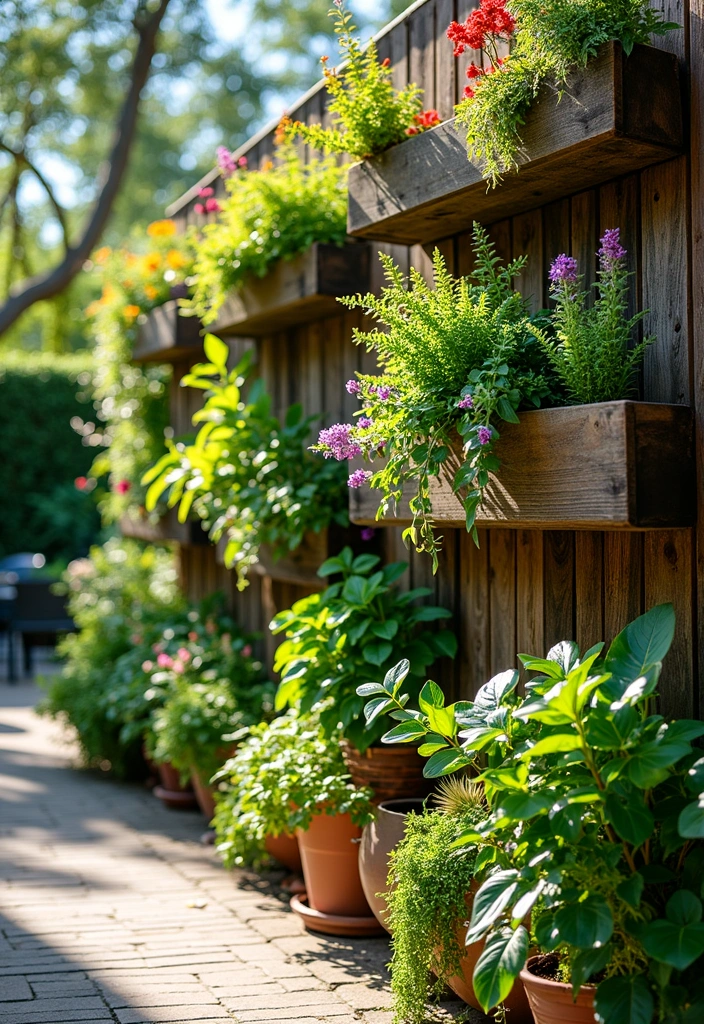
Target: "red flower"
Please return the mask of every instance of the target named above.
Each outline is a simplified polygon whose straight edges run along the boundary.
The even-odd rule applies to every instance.
[[[414,122],[422,128],[430,128],[442,122],[437,110],[431,108],[414,116]]]
[[[391,62],[390,58],[386,57],[381,63],[381,67],[382,67],[386,68],[390,66]]]
[[[415,127],[409,127],[405,130],[405,134],[409,136],[413,136],[414,135],[419,134],[419,129]]]
[[[474,97],[475,92],[470,86],[466,86],[463,91],[464,98],[470,99]]]
[[[122,479],[115,484],[113,489],[116,493],[121,494],[126,494],[131,488],[131,482],[125,479]]]
[[[74,483],[75,488],[79,491],[85,491],[87,488],[89,482],[87,477],[83,476],[78,476],[80,477],[75,478]]]
[[[215,213],[220,211],[221,209],[220,205],[217,199],[213,198],[206,199],[205,208],[206,213]]]
[[[516,23],[514,18],[505,6],[506,0],[481,0],[480,6],[469,15],[464,24],[452,22],[447,31],[448,38],[455,43],[454,55],[459,56],[468,48],[481,51],[485,46],[487,35],[509,39],[515,30]]]
[[[484,69],[478,66],[473,62],[469,66],[466,71],[466,76],[470,79],[474,79],[478,78],[484,74]]]
[[[198,195],[202,198],[206,198],[210,197],[214,195],[214,190],[210,187],[204,187],[199,190]]]

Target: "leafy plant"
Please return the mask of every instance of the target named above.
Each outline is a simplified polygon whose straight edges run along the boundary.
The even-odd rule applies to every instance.
[[[304,714],[319,708],[321,726],[326,737],[344,736],[362,752],[379,738],[382,730],[374,724],[376,715],[363,719],[364,696],[357,693],[358,684],[373,672],[395,663],[402,652],[413,658],[412,686],[417,694],[425,669],[442,656],[455,657],[456,637],[448,630],[433,631],[425,625],[452,617],[444,608],[414,603],[432,593],[428,588],[417,588],[401,594],[394,585],[407,569],[406,563],[394,563],[380,568],[378,556],[364,554],[354,557],[351,548],[345,548],[337,557],[328,559],[317,572],[323,578],[341,576],[324,591],[299,600],[291,608],[276,615],[270,627],[275,635],[284,633],[286,638],[276,651],[274,669],[282,675],[275,708],[300,707]]]
[[[458,122],[466,127],[469,157],[482,163],[485,174],[494,186],[507,171],[518,168],[517,157],[522,143],[520,131],[528,110],[545,84],[554,86],[558,97],[571,72],[586,65],[604,43],[618,41],[628,55],[637,43],[649,43],[651,35],[661,35],[680,26],[669,22],[645,0],[483,0],[478,8],[471,13],[464,24],[451,23],[447,35],[455,44],[455,55],[459,56],[467,47],[484,53],[484,67],[471,63],[466,72],[473,84],[466,90],[465,98],[456,108]],[[510,55],[501,56],[497,43],[503,39],[513,39]]]
[[[557,257],[550,269],[551,293],[557,305],[551,323],[556,335],[554,342],[545,331],[534,328],[570,401],[578,404],[626,398],[636,388],[638,368],[643,359],[646,348],[655,338],[647,338],[629,351],[629,345],[636,327],[647,313],[642,311],[629,319],[627,313],[628,273],[625,266],[626,250],[621,246],[619,228],[607,230],[601,240],[597,288],[598,296],[592,308],[586,305],[588,293],[580,290],[577,260],[564,254]]]
[[[388,706],[402,722],[384,738],[414,740],[427,735],[426,749],[436,743],[451,751],[456,770],[484,749],[491,759],[477,780],[483,782],[490,812],[485,821],[457,841],[480,849],[475,869],[487,875],[475,898],[466,942],[487,940],[474,974],[475,991],[486,1009],[503,1001],[524,963],[530,942],[523,920],[532,907],[534,940],[544,952],[555,953],[575,992],[592,978],[596,980],[596,1011],[601,1024],[648,1024],[656,1013],[660,1021],[695,1021],[704,1009],[701,969],[704,946],[701,869],[704,859],[704,785],[700,752],[691,744],[704,734],[704,723],[688,720],[668,721],[655,712],[658,678],[675,630],[672,606],[660,605],[627,626],[602,657],[602,643],[581,656],[574,642],[562,642],[545,659],[521,655],[525,668],[534,673],[523,701],[515,696],[516,673],[492,680],[493,698],[453,709],[454,724],[438,720],[436,707],[442,707],[442,694],[429,683],[419,712],[407,709],[401,700]]]
[[[315,242],[326,242],[342,246],[346,239],[347,209],[346,171],[331,158],[315,159],[303,163],[292,144],[279,144],[276,154],[276,163],[269,163],[261,170],[242,169],[226,179],[228,195],[220,204],[218,218],[191,235],[195,251],[193,301],[182,303],[205,324],[213,323],[229,292],[240,287],[247,277],[264,277],[278,259],[290,259],[306,250]]]
[[[470,277],[452,277],[438,249],[433,255],[434,289],[427,285],[419,271],[412,269],[408,282],[390,257],[380,254],[387,282],[380,295],[359,295],[340,300],[351,308],[360,307],[387,330],[355,331],[354,341],[375,352],[383,371],[383,376],[361,375],[347,384],[347,390],[359,396],[362,406],[356,425],[340,424],[323,431],[314,449],[340,461],[362,455],[369,460],[383,459],[383,466],[374,473],[358,469],[349,479],[350,486],[370,485],[383,491],[377,518],[382,518],[402,497],[404,484],[412,483],[416,489],[409,506],[414,519],[403,535],[419,549],[429,551],[436,571],[441,538],[435,537],[430,492],[431,479],[441,474],[450,476],[465,509],[467,528],[477,540],[475,522],[489,474],[500,469],[494,446],[500,435],[497,422],[518,422],[517,409],[539,406],[551,393],[543,355],[522,297],[512,289],[512,278],[526,266],[523,257],[503,268],[482,226],[474,224],[474,246],[477,268]]]
[[[334,7],[328,12],[335,22],[335,31],[344,63],[340,71],[327,68],[328,57],[322,57],[323,73],[330,99],[326,108],[332,116],[332,127],[326,129],[320,124],[310,125],[284,117],[279,130],[289,139],[300,138],[315,149],[335,153],[345,153],[359,160],[380,153],[407,138],[441,122],[436,110],[422,111],[422,91],[413,83],[400,90],[394,89],[389,58],[379,62],[376,44],[373,39],[363,48],[355,37],[356,27],[352,22],[352,15],[344,7],[342,0],[335,0]]]
[[[265,840],[267,836],[292,835],[299,828],[306,830],[315,814],[350,814],[357,825],[364,825],[373,818],[369,790],[354,788],[346,774],[339,744],[330,742],[315,715],[305,715],[293,709],[273,722],[252,727],[249,736],[218,774],[219,792],[214,822],[217,848],[227,866],[258,865],[265,859]]]
[[[246,393],[243,389],[250,375],[251,352],[232,371],[227,371],[228,346],[214,335],[205,335],[205,351],[208,362],[194,366],[180,383],[206,391],[204,406],[193,416],[194,422],[202,425],[192,443],[167,441],[168,452],[144,476],[144,484],[150,484],[145,505],[151,511],[166,493],[169,507],[179,506],[179,519],[185,522],[193,506],[215,542],[226,536],[225,563],[236,570],[239,589],[246,587],[248,570],[257,562],[261,544],[268,544],[277,558],[298,547],[307,531],[319,532],[332,523],[348,525],[347,502],[342,466],[323,464],[306,450],[313,418],[305,418],[300,404],[291,406],[282,425],[271,413],[271,401],[260,380],[250,381]]]
[[[462,926],[468,914],[465,899],[473,883],[474,859],[471,853],[461,857],[451,855],[453,844],[462,830],[475,827],[484,815],[483,798],[480,789],[473,794],[465,792],[463,800],[449,813],[427,809],[420,815],[412,814],[406,818],[404,837],[392,853],[389,861],[388,890],[386,894],[392,940],[391,983],[394,1000],[395,1020],[407,1024],[424,1024],[427,1018],[426,1005],[429,997],[442,991],[448,978],[458,973],[464,952]]]

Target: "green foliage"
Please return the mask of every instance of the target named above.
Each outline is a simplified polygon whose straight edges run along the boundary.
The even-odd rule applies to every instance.
[[[371,476],[370,485],[383,491],[377,516],[381,519],[400,498],[405,483],[412,483],[416,490],[410,502],[413,522],[403,535],[419,549],[430,552],[436,570],[440,540],[434,536],[429,480],[440,474],[453,476],[453,486],[465,506],[467,527],[476,538],[475,519],[489,475],[500,467],[493,450],[500,421],[518,422],[517,409],[539,406],[551,393],[544,367],[545,359],[534,336],[525,303],[511,287],[512,278],[526,265],[522,258],[503,268],[485,231],[475,223],[474,240],[477,268],[471,277],[452,277],[438,249],[433,255],[434,289],[428,286],[419,271],[412,268],[408,282],[390,257],[380,254],[387,282],[380,295],[353,296],[340,301],[352,308],[360,307],[387,330],[355,331],[355,342],[376,353],[384,376],[360,375],[358,388],[363,419],[348,432],[352,443],[371,461],[383,457],[383,466]],[[324,442],[315,449],[334,454]]]
[[[457,974],[463,952],[461,926],[467,915],[465,899],[470,891],[474,875],[475,859],[471,851],[461,857],[451,855],[452,845],[462,830],[474,827],[485,813],[481,806],[466,806],[452,815],[426,809],[421,815],[411,814],[406,818],[404,838],[392,853],[389,862],[387,901],[393,953],[390,969],[396,1022],[407,1024],[425,1024],[428,997],[442,992],[447,978]]]
[[[320,577],[342,577],[324,591],[302,599],[275,617],[270,627],[274,635],[284,633],[286,638],[276,651],[274,669],[282,675],[276,698],[276,708],[300,707],[304,714],[318,708],[323,731],[329,739],[338,733],[348,739],[362,752],[381,735],[380,723],[375,723],[379,710],[368,714],[366,725],[362,715],[365,699],[355,691],[360,681],[396,662],[402,653],[408,654],[414,666],[413,693],[417,693],[427,667],[443,656],[455,657],[456,637],[448,630],[432,631],[426,624],[449,618],[452,614],[443,608],[414,603],[432,592],[421,587],[401,594],[394,585],[407,568],[406,563],[393,563],[380,569],[378,556],[365,554],[354,557],[350,548],[346,548],[335,558],[328,559],[317,572]]]
[[[516,696],[517,673],[509,672],[495,678],[467,705],[453,708],[456,724],[433,721],[428,697],[439,707],[443,698],[428,690],[416,716],[396,693],[394,717],[417,723],[429,746],[464,741],[454,769],[467,766],[482,751],[486,766],[476,781],[483,782],[490,811],[485,820],[458,839],[456,846],[480,847],[476,870],[487,874],[474,899],[467,943],[486,939],[486,949],[475,970],[474,985],[485,1010],[504,999],[524,963],[529,941],[522,921],[533,906],[534,941],[546,953],[556,953],[576,991],[593,976],[597,984],[596,1007],[603,1024],[641,1024],[653,1017],[670,1022],[696,1019],[704,1007],[700,981],[704,954],[701,895],[704,860],[704,777],[701,753],[692,743],[704,735],[704,722],[665,719],[656,712],[658,678],[675,631],[674,611],[662,604],[628,625],[603,656],[601,643],[581,656],[576,644],[566,641],[553,648],[545,659],[522,654],[523,665],[532,675],[523,698]]]
[[[352,16],[341,3],[330,10],[344,63],[340,72],[327,68],[327,57],[322,58],[324,79],[330,98],[327,109],[332,116],[332,127],[325,128],[320,124],[308,125],[300,121],[293,122],[286,117],[282,122],[282,129],[288,139],[301,138],[317,150],[347,154],[359,160],[380,153],[422,129],[421,110],[421,90],[413,83],[400,90],[393,89],[390,61],[379,62],[376,44],[373,38],[364,49],[355,37],[356,27],[352,22]],[[440,121],[433,110],[427,127]]]
[[[150,484],[145,503],[151,511],[167,492],[169,506],[179,506],[179,518],[184,522],[192,508],[201,517],[214,542],[226,536],[225,563],[236,570],[240,590],[247,584],[247,573],[257,561],[261,544],[270,545],[274,557],[280,557],[299,546],[307,530],[318,532],[333,522],[347,526],[347,492],[343,467],[316,459],[307,451],[313,417],[305,418],[300,404],[289,408],[283,424],[271,414],[271,401],[260,380],[251,381],[246,392],[242,390],[250,373],[251,355],[229,372],[225,366],[229,351],[226,344],[210,334],[205,337],[205,351],[209,362],[196,365],[180,383],[205,390],[205,404],[194,416],[194,422],[202,424],[192,444],[167,442],[168,452],[145,475],[144,482]]]
[[[290,259],[306,250],[316,241],[342,245],[346,239],[347,207],[346,170],[328,158],[303,163],[292,145],[280,145],[277,151],[277,161],[260,170],[240,170],[227,180],[228,196],[222,203],[218,221],[206,225],[193,240],[196,253],[194,271],[196,279],[191,309],[206,324],[213,322],[228,293],[238,288],[248,276],[264,277],[278,259]]]
[[[3,496],[0,556],[21,551],[41,551],[50,560],[69,560],[85,553],[98,534],[99,524],[94,502],[89,493],[75,489],[74,480],[88,474],[92,453],[73,428],[73,422],[85,416],[93,362],[87,354],[68,356],[7,351],[0,358],[0,430],[3,440],[3,458],[0,467],[0,492]]]
[[[463,100],[456,108],[458,122],[467,127],[467,143],[470,158],[479,160],[493,185],[507,172],[518,167],[517,156],[521,146],[521,128],[528,110],[544,84],[551,83],[559,91],[572,71],[585,66],[603,44],[611,40],[620,42],[628,54],[636,43],[648,43],[652,35],[662,34],[679,26],[664,21],[663,15],[651,7],[649,0],[508,0],[506,7],[516,19],[516,33],[510,56],[500,64],[495,63],[493,73],[481,76],[477,81],[473,95]]]
[[[112,767],[118,776],[128,776],[140,768],[141,731],[124,738],[121,733],[128,716],[132,714],[131,684],[138,665],[149,651],[149,642],[156,638],[165,619],[183,616],[183,605],[178,593],[176,568],[169,552],[115,539],[91,549],[90,558],[72,563],[64,577],[69,597],[69,610],[79,630],[60,641],[59,652],[66,661],[61,674],[50,679],[44,709],[50,715],[65,718],[76,729],[86,764]],[[132,654],[134,647],[141,648],[136,660]],[[127,666],[120,659],[124,656],[131,658]]]
[[[615,400],[630,396],[637,387],[637,372],[648,345],[655,341],[653,336],[628,349],[638,324],[647,313],[643,312],[627,318],[629,275],[625,267],[625,253],[618,240],[618,229],[613,229],[603,238],[615,237],[616,252],[624,254],[613,260],[600,249],[600,267],[596,285],[597,297],[592,307],[587,306],[588,293],[580,290],[580,278],[557,279],[550,290],[557,305],[550,321],[554,338],[538,328],[534,329],[570,402],[577,404]]]
[[[264,843],[267,836],[292,835],[297,828],[307,830],[314,815],[319,813],[334,814],[350,813],[357,825],[364,825],[373,818],[369,790],[357,789],[348,781],[339,744],[329,740],[315,715],[305,715],[293,709],[271,723],[254,726],[235,754],[218,774],[220,789],[214,821],[217,848],[227,866],[257,865],[265,859]]]

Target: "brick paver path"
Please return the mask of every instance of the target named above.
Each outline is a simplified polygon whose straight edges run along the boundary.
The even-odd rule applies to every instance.
[[[30,687],[0,685],[0,1021],[4,1024],[64,1024],[81,1021],[101,1024],[265,1022],[307,1024],[322,1020],[332,1024],[389,1024],[392,1018],[386,965],[389,955],[387,940],[330,940],[306,933],[272,878],[223,871],[212,850],[199,843],[204,821],[195,813],[166,811],[148,791],[74,768],[76,751],[57,725],[37,717],[30,708],[38,693]],[[459,1006],[447,1003],[430,1019],[448,1020],[458,1017]],[[472,1012],[468,1020],[486,1020]]]

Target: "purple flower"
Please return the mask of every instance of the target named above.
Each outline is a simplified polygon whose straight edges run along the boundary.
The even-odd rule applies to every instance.
[[[491,428],[486,426],[480,426],[477,433],[478,440],[480,445],[484,445],[488,444],[492,440],[493,432]]]
[[[458,408],[464,410],[473,408],[473,400],[471,395],[468,394],[461,397],[458,403]]]
[[[228,178],[237,171],[238,164],[233,155],[224,145],[217,148],[216,161],[223,177]]]
[[[359,468],[351,474],[348,480],[348,487],[353,488],[357,488],[361,487],[371,479],[372,473]]]
[[[360,393],[361,387],[358,381],[353,379],[347,380],[346,387],[347,392],[351,395],[356,395]]]
[[[625,258],[627,254],[627,252],[620,243],[620,228],[607,229],[600,241],[601,245],[598,254],[603,270],[611,270],[617,262]]]
[[[366,429],[372,426],[373,422],[372,418],[366,417],[360,417],[357,423],[358,428]]]
[[[328,451],[323,452],[326,458],[334,457],[338,461],[348,460],[362,454],[362,450],[355,440],[350,438],[349,433],[354,427],[350,424],[334,424],[333,426],[321,430],[319,436],[319,444],[327,447]]]
[[[370,527],[366,527],[361,530],[360,535],[362,541],[368,542],[373,540],[375,534],[375,529]]]
[[[382,401],[386,401],[389,397],[391,393],[391,388],[384,386],[379,386],[377,389],[377,397]]]
[[[552,284],[556,285],[562,282],[574,283],[577,279],[578,264],[576,259],[563,253],[557,256],[552,265],[549,272],[549,277]]]

